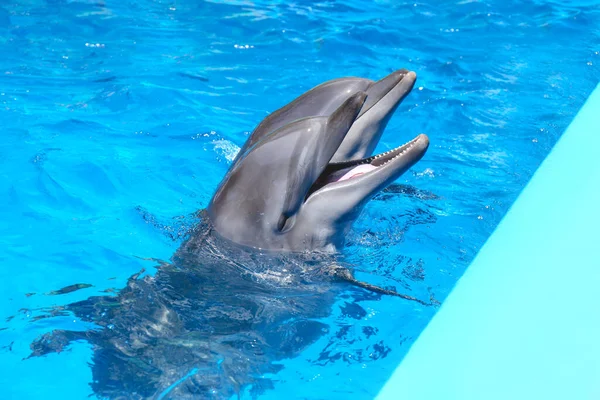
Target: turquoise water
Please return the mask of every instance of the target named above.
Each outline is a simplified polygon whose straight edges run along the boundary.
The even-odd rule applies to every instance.
[[[54,329],[86,329],[90,326],[67,316],[39,319],[51,309],[125,287],[127,278],[145,268],[153,274],[155,263],[142,258],[169,259],[195,220],[191,213],[205,206],[244,138],[265,115],[322,81],[352,74],[377,79],[400,67],[417,71],[418,83],[390,122],[377,151],[396,147],[421,132],[428,133],[432,144],[425,158],[400,180],[396,189],[370,203],[349,238],[348,256],[357,266],[359,278],[383,285],[392,285],[415,296],[442,301],[600,78],[600,9],[597,1],[507,2],[498,0],[486,2],[348,2],[344,3],[170,2],[0,2],[0,113],[3,126],[0,151],[1,226],[0,373],[4,398],[34,399],[51,398],[83,399],[90,394],[92,345],[79,341],[58,354],[29,358],[31,342]],[[293,398],[371,399],[436,310],[386,297],[360,298],[353,292],[340,298],[329,320],[330,331],[273,377],[274,387],[260,398]],[[55,291],[74,284],[87,284],[65,295]]]

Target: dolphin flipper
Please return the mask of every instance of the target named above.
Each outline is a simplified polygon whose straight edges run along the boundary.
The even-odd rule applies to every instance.
[[[414,297],[396,292],[392,290],[382,288],[378,286],[357,280],[352,274],[348,268],[333,264],[326,267],[326,274],[340,281],[349,283],[375,293],[399,297],[410,301],[414,301],[427,306],[432,305]]]

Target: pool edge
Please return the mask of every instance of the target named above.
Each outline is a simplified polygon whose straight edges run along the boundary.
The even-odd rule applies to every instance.
[[[600,286],[600,261],[594,259],[594,251],[599,245],[594,227],[600,226],[600,213],[595,212],[600,201],[600,165],[597,153],[600,148],[600,88],[599,84],[534,175],[459,281],[438,312],[421,334],[378,395],[377,400],[398,399],[441,399],[600,398],[600,321],[594,320],[595,309],[600,303],[595,294]]]

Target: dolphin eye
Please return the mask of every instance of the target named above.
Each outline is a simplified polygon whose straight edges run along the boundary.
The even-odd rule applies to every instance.
[[[285,214],[282,214],[279,219],[277,224],[277,228],[279,232],[284,233],[288,231],[293,227],[295,220],[295,216],[293,215],[290,216]]]

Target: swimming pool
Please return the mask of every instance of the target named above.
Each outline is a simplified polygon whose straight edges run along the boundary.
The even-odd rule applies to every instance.
[[[395,2],[377,1],[366,6],[360,2],[150,2],[30,1],[0,5],[0,95],[3,129],[0,159],[2,163],[2,278],[0,352],[4,398],[48,398],[59,391],[61,398],[82,399],[90,393],[92,347],[81,341],[62,353],[27,359],[32,341],[44,333],[82,323],[67,317],[43,318],[48,309],[123,288],[128,277],[155,264],[139,258],[169,259],[194,219],[191,214],[206,204],[243,139],[265,115],[324,80],[353,75],[378,78],[400,67],[416,70],[419,82],[389,124],[377,152],[396,146],[421,132],[428,133],[432,144],[425,158],[398,182],[399,186],[370,203],[351,235],[347,254],[358,265],[359,277],[381,285],[393,285],[416,296],[442,301],[596,84],[600,75],[600,15],[597,2]],[[280,398],[281,393],[296,393],[296,398],[360,399],[373,397],[436,310],[388,298],[357,298],[355,294],[342,298],[330,319],[330,332],[274,376],[275,387],[260,398]],[[55,291],[74,284],[92,285],[62,295]]]

